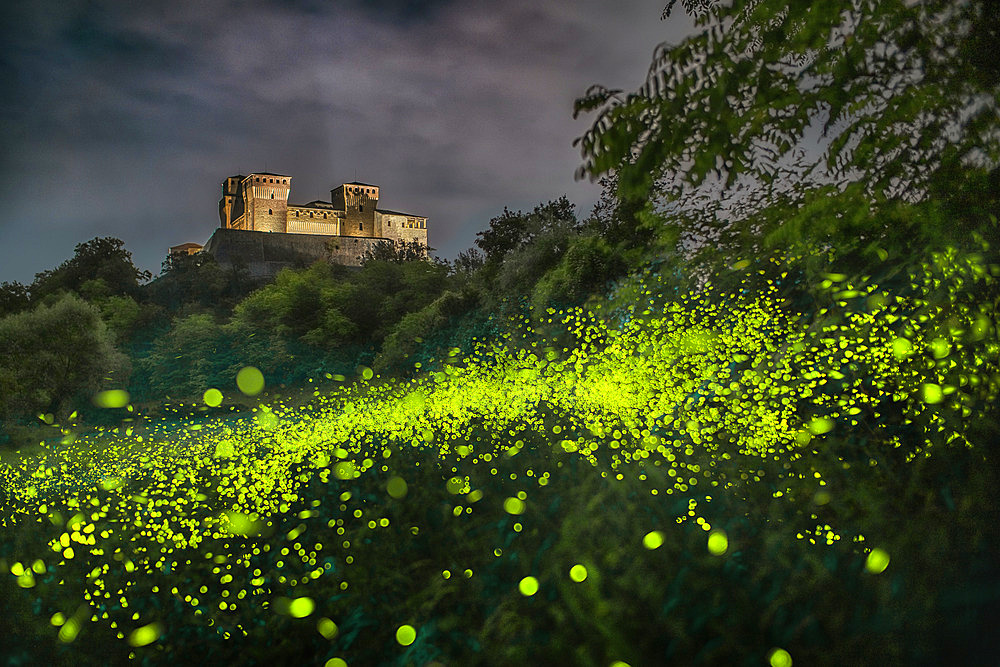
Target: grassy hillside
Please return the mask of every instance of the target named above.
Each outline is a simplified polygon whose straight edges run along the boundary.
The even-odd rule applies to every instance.
[[[347,665],[510,664],[927,664],[972,662],[991,654],[984,626],[998,599],[994,558],[998,544],[995,402],[999,383],[995,313],[979,298],[995,281],[977,255],[931,255],[904,292],[829,270],[827,305],[803,314],[788,308],[787,285],[761,278],[756,266],[740,265],[718,280],[738,286],[670,297],[654,271],[621,288],[626,304],[552,312],[542,322],[513,321],[511,335],[452,355],[406,380],[365,376],[340,389],[301,391],[295,404],[263,399],[251,412],[219,419],[210,414],[90,435],[3,466],[3,585],[13,641],[4,651],[8,663],[103,664],[112,661]]]

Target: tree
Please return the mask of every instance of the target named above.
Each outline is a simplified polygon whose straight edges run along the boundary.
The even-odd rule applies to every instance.
[[[3,282],[0,286],[0,316],[20,312],[27,309],[30,304],[30,300],[28,288],[19,282]]]
[[[540,236],[549,233],[568,229],[577,230],[579,226],[574,211],[575,206],[563,195],[560,199],[536,206],[532,213],[526,214],[520,211],[514,213],[505,207],[501,215],[491,219],[489,229],[478,233],[475,244],[484,254],[488,261],[501,262],[509,253],[529,245]]]
[[[435,249],[418,241],[406,241],[396,242],[388,240],[383,240],[374,244],[362,255],[361,260],[362,265],[372,261],[385,261],[399,263],[411,261],[427,260]]]
[[[231,310],[234,305],[251,291],[253,285],[246,270],[237,267],[222,268],[211,254],[200,252],[190,255],[177,253],[171,254],[164,260],[160,276],[145,286],[143,292],[151,301],[163,307],[169,312],[176,312],[187,306],[197,310],[210,310],[220,315]]]
[[[576,102],[574,114],[597,112],[593,125],[577,142],[585,159],[577,174],[594,178],[617,169],[625,197],[644,202],[658,181],[675,200],[713,175],[726,190],[734,188],[744,176],[763,184],[766,192],[783,179],[817,178],[827,183],[862,183],[870,200],[904,195],[914,201],[927,195],[929,185],[975,166],[989,173],[1000,160],[1000,136],[997,120],[1000,103],[1000,71],[994,57],[999,45],[996,4],[983,0],[931,0],[923,2],[850,0],[840,3],[795,3],[784,0],[735,0],[723,2],[683,1],[703,31],[677,45],[658,45],[645,84],[632,95],[594,85]],[[799,149],[810,125],[820,121],[829,143],[824,153],[812,159]],[[677,3],[670,1],[664,15]]]
[[[101,296],[138,296],[140,284],[152,277],[148,271],[141,271],[133,264],[131,253],[124,248],[124,242],[114,237],[93,238],[95,239],[76,245],[74,257],[64,262],[57,268],[37,273],[30,289],[31,300],[36,302],[44,297],[64,291],[80,292],[82,286],[89,281],[102,280],[107,292]]]
[[[71,398],[83,402],[104,386],[124,387],[129,370],[128,359],[114,347],[113,339],[96,307],[73,295],[65,295],[52,305],[40,304],[32,310],[0,318],[0,417],[6,419],[22,417],[40,412],[57,413]]]

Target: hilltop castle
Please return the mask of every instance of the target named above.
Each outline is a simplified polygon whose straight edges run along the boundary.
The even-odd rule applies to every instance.
[[[388,241],[398,244],[414,242],[427,246],[427,217],[378,208],[379,186],[357,182],[345,183],[331,191],[331,201],[316,200],[302,205],[288,203],[291,176],[262,172],[227,177],[222,183],[222,196],[219,202],[220,226],[201,250],[212,254],[221,265],[241,263],[256,277],[272,276],[285,266],[306,265],[321,258],[350,266],[358,266],[364,253],[376,243]],[[190,243],[170,250],[191,253]]]

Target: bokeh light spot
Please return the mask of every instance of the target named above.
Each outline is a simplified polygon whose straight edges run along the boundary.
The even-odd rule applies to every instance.
[[[874,548],[867,557],[865,566],[867,571],[873,574],[880,574],[886,570],[890,561],[890,556],[886,551],[880,548]]]
[[[221,391],[215,388],[210,388],[203,393],[203,402],[210,407],[218,407],[223,402],[223,395]]]
[[[244,394],[248,396],[254,396],[258,394],[263,390],[265,383],[263,375],[258,368],[252,366],[248,366],[241,369],[237,374],[236,381],[238,389]]]
[[[717,556],[722,556],[727,552],[729,545],[727,536],[722,530],[715,530],[710,533],[708,540],[708,549],[711,554]]]
[[[98,392],[93,398],[93,402],[95,406],[103,408],[121,408],[127,406],[129,402],[130,396],[127,391],[119,389],[115,389]]]
[[[339,630],[335,622],[328,618],[324,617],[318,620],[317,625],[317,629],[322,636],[328,640],[332,640],[337,634]]]
[[[664,536],[662,532],[658,531],[651,531],[644,536],[642,542],[644,547],[650,550],[654,550],[660,547],[664,542]]]
[[[162,626],[158,623],[151,623],[138,628],[131,632],[128,638],[129,645],[135,647],[139,647],[148,645],[156,641],[161,636],[163,631]]]
[[[415,641],[417,632],[414,627],[410,625],[401,625],[396,632],[396,639],[399,644],[403,646],[409,646]]]
[[[404,479],[398,476],[393,476],[388,481],[386,485],[387,492],[389,496],[397,500],[405,497],[408,492],[408,486]]]
[[[301,597],[290,601],[288,608],[289,615],[295,618],[303,618],[307,617],[313,613],[315,609],[315,603],[313,599],[309,597]]]
[[[781,648],[777,648],[772,650],[768,657],[770,667],[792,667],[793,661],[789,652]]]
[[[514,497],[509,497],[504,500],[503,507],[508,514],[515,515],[521,515],[525,510],[525,503],[521,499]]]

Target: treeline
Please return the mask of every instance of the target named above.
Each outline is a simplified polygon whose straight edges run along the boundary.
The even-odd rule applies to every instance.
[[[6,426],[63,419],[72,413],[88,413],[94,393],[107,388],[126,388],[135,402],[199,397],[208,387],[230,388],[239,369],[250,364],[262,369],[270,384],[287,384],[336,375],[352,376],[361,364],[383,374],[412,372],[455,347],[464,349],[503,330],[509,316],[580,304],[649,257],[651,233],[636,225],[632,208],[618,200],[614,180],[605,178],[603,196],[588,218],[581,220],[566,197],[540,204],[529,212],[504,210],[454,262],[420,257],[430,248],[373,247],[358,269],[322,262],[303,268],[283,270],[272,282],[261,285],[239,267],[222,267],[208,254],[169,256],[156,279],[136,268],[121,239],[99,238],[77,245],[74,256],[54,269],[37,274],[32,284],[0,284],[0,418]]]

